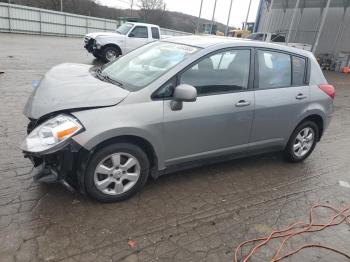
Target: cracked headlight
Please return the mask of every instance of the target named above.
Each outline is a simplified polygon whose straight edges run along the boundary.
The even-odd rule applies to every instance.
[[[53,148],[61,144],[68,139],[83,129],[83,127],[76,118],[68,115],[62,114],[48,120],[37,127],[28,135],[21,146],[22,151],[37,153],[45,151]]]

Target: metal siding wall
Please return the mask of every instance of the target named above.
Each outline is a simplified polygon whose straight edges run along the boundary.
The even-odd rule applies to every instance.
[[[117,21],[86,16],[77,15],[68,13],[64,13],[53,11],[12,4],[0,3],[0,32],[10,32],[29,33],[51,35],[76,36],[83,36],[87,33],[101,31],[115,31],[118,25]],[[190,33],[161,28],[162,34],[173,35],[188,35]]]
[[[12,20],[11,23],[11,30],[22,31],[28,31],[28,30],[32,31],[36,31],[40,30],[40,23],[35,21],[16,20]]]
[[[191,35],[191,33],[184,32],[180,31],[173,30],[161,28],[160,31],[161,29],[161,34],[164,35],[176,36],[187,35]]]
[[[111,31],[114,30],[112,31],[116,30],[117,27],[115,23],[112,23],[107,21],[106,24],[106,29],[109,31]]]
[[[344,22],[344,26],[343,31],[339,39],[337,48],[337,52],[346,52],[350,53],[350,26],[347,25],[350,25],[350,8],[347,9],[349,10],[347,10]]]
[[[350,27],[348,26],[350,23],[350,10],[347,10],[344,22],[344,26],[339,38],[337,46],[334,45],[335,38],[340,24],[344,9],[339,7],[329,8],[323,31],[316,52],[318,54],[325,53],[336,54],[339,52],[350,52]],[[321,8],[305,8],[301,17],[301,9],[299,9],[291,33],[291,42],[299,42],[313,45],[314,44],[321,17]],[[289,28],[292,19],[293,9],[287,9],[284,20],[280,20],[283,15],[283,9],[272,9],[271,19],[268,18],[268,13],[264,6],[261,16],[261,20],[258,31],[274,32],[279,30],[287,32]],[[264,22],[270,20],[270,23]]]
[[[9,30],[9,21],[8,19],[0,18],[0,28],[4,28],[5,30]]]
[[[104,21],[96,20],[88,20],[88,27],[95,28],[105,28],[105,23]]]

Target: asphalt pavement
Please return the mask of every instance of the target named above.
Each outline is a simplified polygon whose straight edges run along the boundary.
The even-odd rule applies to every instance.
[[[164,176],[157,180],[150,180],[143,191],[131,199],[120,203],[106,204],[97,203],[82,195],[68,191],[60,184],[37,184],[32,181],[30,162],[23,158],[19,145],[25,136],[28,121],[22,114],[23,106],[32,89],[31,81],[40,79],[43,74],[54,65],[65,62],[99,64],[96,60],[83,49],[83,39],[47,36],[38,36],[0,33],[0,73],[0,102],[0,261],[63,261],[67,262],[82,261],[232,261],[235,247],[244,240],[268,235],[273,229],[280,229],[299,220],[307,220],[310,207],[320,203],[340,208],[350,204],[350,166],[350,76],[326,71],[326,77],[336,88],[335,111],[331,124],[313,153],[304,163],[296,164],[286,163],[278,153],[232,161],[188,170]],[[343,224],[317,233],[308,233],[289,241],[283,254],[307,243],[322,243],[350,253],[350,226]],[[285,260],[288,261],[349,261],[343,257],[326,250],[316,249],[307,249]],[[274,251],[277,244],[273,243],[255,255],[252,261],[265,261]],[[325,222],[332,214],[321,210],[316,217]]]

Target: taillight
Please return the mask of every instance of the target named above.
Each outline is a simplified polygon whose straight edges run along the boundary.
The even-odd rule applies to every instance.
[[[335,95],[335,90],[333,86],[334,85],[326,84],[323,84],[319,85],[319,88],[323,91],[330,97],[333,99],[334,99]]]

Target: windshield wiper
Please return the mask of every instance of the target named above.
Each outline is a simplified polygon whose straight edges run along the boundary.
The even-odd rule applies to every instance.
[[[120,82],[114,79],[109,76],[102,73],[102,68],[100,68],[96,70],[96,74],[97,78],[103,81],[105,81],[116,85],[120,87],[123,87],[123,84]]]
[[[114,79],[107,75],[101,75],[105,78],[104,79],[113,84],[115,84],[119,86],[119,87],[123,87],[123,84],[120,82]]]

